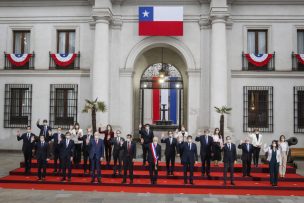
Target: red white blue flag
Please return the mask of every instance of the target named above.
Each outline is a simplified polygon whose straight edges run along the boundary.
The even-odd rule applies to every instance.
[[[296,57],[298,61],[302,64],[304,64],[304,54],[295,54]]]
[[[255,54],[251,53],[253,54],[245,54],[246,58],[247,58],[248,62],[258,67],[261,67],[267,65],[271,59],[273,55],[271,54]]]
[[[71,65],[74,61],[77,56],[77,54],[73,53],[69,53],[67,54],[51,54],[51,56],[54,61],[56,65],[63,67]]]
[[[23,66],[27,63],[28,63],[30,59],[32,56],[32,54],[8,54],[6,55],[8,60],[9,60],[12,65],[13,63],[13,65],[18,67]]]
[[[179,6],[150,6],[148,7],[139,7],[139,35],[144,36],[183,36],[183,7]]]

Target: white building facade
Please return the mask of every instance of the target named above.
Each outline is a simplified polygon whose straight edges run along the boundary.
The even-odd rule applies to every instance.
[[[183,81],[183,100],[180,104],[182,110],[181,123],[185,125],[190,134],[195,135],[199,129],[219,127],[219,116],[213,107],[226,105],[232,108],[231,114],[225,117],[225,132],[233,137],[237,143],[242,139],[254,128],[259,128],[267,143],[283,134],[287,137],[296,136],[299,141],[298,147],[304,146],[304,77],[303,66],[295,54],[304,54],[304,1],[286,0],[166,0],[159,1],[145,0],[70,0],[40,1],[36,0],[22,1],[17,0],[5,1],[0,0],[0,53],[29,53],[33,55],[28,64],[21,69],[10,63],[5,54],[0,59],[0,149],[20,149],[21,144],[16,141],[15,135],[17,130],[30,124],[35,134],[39,132],[35,125],[38,119],[48,119],[52,127],[65,126],[72,122],[79,122],[83,129],[91,125],[91,114],[81,113],[87,99],[99,99],[107,104],[107,112],[97,114],[97,124],[112,124],[115,129],[120,129],[123,134],[132,133],[137,134],[138,124],[142,122],[141,114],[140,83],[142,75],[147,68],[162,61],[171,64],[179,70]],[[147,5],[184,6],[184,35],[177,37],[156,36],[138,36],[138,7]],[[60,52],[78,53],[74,63],[67,67],[57,67],[50,54]],[[243,53],[274,54],[270,62],[262,67],[251,65]]]

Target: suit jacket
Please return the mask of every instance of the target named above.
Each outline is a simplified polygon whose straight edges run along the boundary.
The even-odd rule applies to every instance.
[[[147,161],[150,163],[154,163],[154,159],[152,150],[151,145],[152,143],[148,144],[146,146],[148,150],[148,154]],[[155,152],[156,152],[156,156],[159,158],[156,160],[161,161],[161,145],[157,144]]]
[[[48,148],[49,144],[45,141],[42,147],[42,143],[39,141],[40,142],[36,142],[35,145],[37,148],[36,152],[36,156],[37,160],[46,160],[48,157]]]
[[[74,141],[70,139],[69,142],[68,147],[66,144],[66,139],[65,139],[60,142],[60,158],[63,159],[73,157],[73,154],[75,149],[75,145]]]
[[[141,137],[144,141],[143,145],[144,143],[145,145],[153,142],[154,134],[152,129],[150,128],[148,133],[147,130],[144,128],[143,127],[140,131],[139,129],[139,135],[140,133]]]
[[[89,145],[91,140],[94,140],[94,135],[85,134],[87,135],[83,135],[83,136],[78,138],[78,140],[83,141],[83,149],[82,147],[83,151],[85,151],[89,152]],[[86,143],[86,141],[89,136],[90,136],[89,144]]]
[[[120,137],[119,138],[120,140],[118,141],[118,137],[115,137],[110,140],[111,145],[115,146],[113,148],[113,154],[116,153],[117,153],[121,150],[123,149],[122,146],[120,142],[123,141],[123,142],[125,141],[124,138]]]
[[[64,140],[65,138],[64,134],[60,133],[61,134],[57,133],[55,133],[49,136],[50,140],[52,140],[53,138],[54,143],[54,147],[56,147],[56,148],[60,146],[59,137],[61,137],[61,140]]]
[[[243,143],[237,146],[239,147],[237,148],[242,149],[242,153],[241,158],[243,161],[248,160],[252,160],[253,149],[253,145],[252,144],[248,144],[249,146],[249,152],[248,149],[247,144],[245,143]]]
[[[264,152],[267,153],[267,161],[270,162],[272,155],[272,150],[270,146],[266,146],[265,148],[264,146]],[[281,152],[278,148],[278,150],[276,150],[276,157],[277,163],[281,164],[279,165],[283,164],[281,162],[282,158],[281,156]]]
[[[98,143],[96,143],[95,139],[91,139],[89,143],[89,155],[90,159],[93,159],[95,154],[97,160],[98,160],[102,157],[104,157],[104,143],[102,139],[98,139]]]
[[[31,151],[33,147],[33,143],[31,143],[31,137],[36,137],[35,134],[31,133],[30,132],[30,137],[28,140],[27,134],[29,133],[24,133],[19,137],[18,135],[17,138],[18,141],[23,140],[22,151]]]
[[[39,125],[41,124],[37,123],[37,127],[41,130],[40,131],[39,135],[44,135],[46,139],[49,139],[50,134],[49,136],[49,131],[53,130],[52,129],[51,127],[47,125],[46,127],[43,125]]]
[[[231,143],[231,151],[228,147],[227,143],[226,143],[223,148],[224,149],[222,149],[224,153],[223,160],[224,163],[232,162],[236,161],[237,157],[236,151],[236,147],[235,144]]]
[[[186,142],[183,142],[178,145],[180,151],[182,155],[181,159],[181,163],[184,164],[188,163],[193,164],[194,164],[195,161],[198,161],[197,147],[195,143],[191,143],[191,150],[188,145],[190,143]]]
[[[259,134],[259,138],[258,140],[255,133],[251,133],[253,134],[250,134],[250,138],[252,139],[252,143],[255,148],[257,145],[262,146],[263,139],[262,136],[263,138],[262,134]]]
[[[165,153],[166,156],[174,156],[176,155],[177,143],[178,145],[177,140],[176,138],[172,138],[172,144],[170,144],[170,138],[165,138],[167,139],[161,139],[161,143],[165,143],[166,144]]]
[[[206,136],[208,135],[202,135],[200,136],[195,138],[195,141],[200,142],[200,153],[201,157],[204,157],[211,158],[211,155],[213,143],[213,138],[212,136],[208,136],[208,144],[206,141]]]
[[[122,146],[123,154],[123,159],[126,160],[131,159],[135,159],[136,157],[136,143],[132,141],[131,144],[130,150],[128,150],[127,141],[125,141]]]

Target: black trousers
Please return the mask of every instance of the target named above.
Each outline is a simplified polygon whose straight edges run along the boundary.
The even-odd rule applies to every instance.
[[[113,172],[115,175],[118,170],[120,174],[121,173],[122,163],[122,158],[120,152],[121,151],[114,151],[113,153],[114,165],[113,170]],[[118,166],[117,164],[118,162]]]
[[[133,163],[134,165],[132,158],[130,157],[126,157],[123,162],[124,170],[123,180],[126,180],[127,178],[127,172],[129,169],[129,174],[130,180],[133,180]]]
[[[46,161],[46,159],[37,159],[38,163],[38,178],[45,178],[46,174],[47,159]]]
[[[254,147],[253,152],[253,161],[254,165],[258,165],[259,161],[259,157],[261,148],[257,147]]]
[[[58,171],[57,170],[61,171],[61,165],[60,154],[60,150],[58,146],[54,146],[53,150],[54,149],[53,153],[54,155],[54,171]],[[59,161],[59,165],[58,163]]]
[[[81,148],[82,144],[78,143],[80,144],[75,144],[74,159],[74,164],[78,165],[80,163],[81,159]]]
[[[111,158],[112,146],[108,144],[105,144],[105,152],[106,160],[107,164],[110,164]]]
[[[210,165],[211,157],[209,156],[204,155],[206,156],[201,156],[202,167],[201,170],[202,174],[203,174],[207,173],[205,174],[210,175]]]
[[[65,180],[66,176],[66,170],[68,170],[68,176],[69,180],[71,178],[72,170],[72,160],[71,162],[70,157],[65,157],[63,158],[62,158],[61,162],[62,176]]]
[[[32,152],[32,151],[31,149],[27,149],[23,151],[24,158],[25,172],[25,173],[29,173],[31,169]]]
[[[158,175],[158,169],[159,168],[155,169],[155,163],[153,162],[149,162],[149,173],[151,181],[157,181]]]
[[[170,155],[166,155],[166,164],[167,172],[173,172],[175,167],[175,154],[168,154]]]
[[[271,184],[275,184],[276,185],[278,181],[279,165],[279,163],[275,162],[270,162],[269,164],[270,178],[270,182]]]
[[[96,176],[95,171],[96,169],[97,173],[97,178],[100,179],[101,177],[101,166],[100,159],[97,158],[95,154],[94,156],[91,160],[90,158],[91,162],[91,175],[92,179],[95,179]]]
[[[83,168],[85,173],[88,169],[91,170],[91,160],[89,158],[89,154],[88,149],[84,148],[83,151],[83,159],[84,163]],[[88,164],[89,161],[89,166]]]
[[[142,143],[143,157],[143,162],[145,165],[147,158],[147,154],[148,156],[147,152],[148,150],[145,143],[143,145]]]
[[[187,162],[183,164],[184,180],[185,181],[187,181],[188,177],[187,175],[188,171],[190,173],[189,178],[190,181],[193,181],[194,165],[194,163]]]
[[[230,170],[230,179],[232,183],[234,180],[234,161],[227,161],[229,162],[224,162],[224,183],[226,183],[227,177],[228,167]]]
[[[243,176],[249,176],[251,171],[251,159],[249,158],[242,160],[242,168]]]

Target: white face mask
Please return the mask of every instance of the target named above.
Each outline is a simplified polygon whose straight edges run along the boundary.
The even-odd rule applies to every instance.
[[[157,141],[156,141],[153,142],[155,146],[157,143]]]
[[[70,139],[70,135],[69,135],[65,137],[68,139]]]
[[[277,147],[276,146],[276,144],[272,144],[273,148]]]
[[[47,126],[47,123],[44,123],[45,126]]]
[[[130,142],[130,138],[125,139],[128,141],[126,142]]]
[[[230,138],[228,141],[227,139],[227,143],[231,143],[231,142]]]
[[[173,135],[171,134],[169,134],[170,139]]]
[[[94,136],[95,139],[99,139],[99,136]]]
[[[191,143],[192,141],[192,139],[188,139],[188,143]]]

